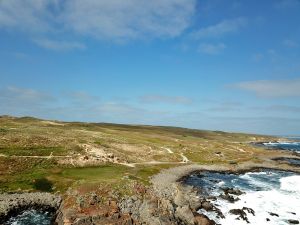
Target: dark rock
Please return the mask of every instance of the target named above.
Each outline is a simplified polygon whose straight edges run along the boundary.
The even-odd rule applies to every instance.
[[[280,217],[279,216],[279,215],[275,213],[271,212],[268,213],[272,216]]]
[[[245,193],[243,192],[242,191],[238,189],[231,188],[225,187],[227,188],[223,188],[224,193],[225,195],[229,194],[236,195],[241,195]]]
[[[245,211],[245,210],[249,213],[251,213],[254,217],[255,215],[255,211],[252,209],[247,207],[243,207],[242,210]]]
[[[268,218],[266,218],[266,221],[270,221],[270,219]]]
[[[216,207],[215,206],[213,211],[217,214],[218,217],[224,219],[225,217],[221,210],[218,208]]]
[[[202,201],[201,208],[202,208],[206,210],[207,211],[212,211],[214,207],[212,203],[208,201],[204,201],[203,203]]]
[[[235,218],[239,220],[240,219],[242,219],[248,223],[249,223],[249,219],[248,221],[247,215],[244,211],[243,209],[232,209],[228,212],[234,215],[238,215],[240,217]]]
[[[233,203],[241,199],[237,198],[235,198],[232,196],[228,194],[222,194],[220,195],[219,196],[219,197],[230,202],[231,203]]]
[[[213,201],[217,200],[217,197],[213,196],[210,196],[206,198],[209,200],[213,200]]]
[[[299,221],[298,220],[290,219],[287,221],[291,224],[299,224]]]

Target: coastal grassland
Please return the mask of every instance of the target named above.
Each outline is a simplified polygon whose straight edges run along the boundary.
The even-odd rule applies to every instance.
[[[49,146],[49,147],[42,146],[38,147],[39,146],[29,147],[18,147],[15,146],[11,147],[0,147],[0,151],[2,155],[3,154],[7,156],[35,156],[33,155],[40,156],[48,156],[52,154],[52,155],[57,156],[62,156],[66,154],[64,147],[53,147]]]
[[[0,157],[0,192],[31,191],[44,191],[37,183],[42,181],[51,184],[51,188],[46,191],[64,193],[70,187],[75,189],[82,186],[90,186],[97,185],[108,186],[113,189],[118,190],[118,193],[123,195],[130,194],[130,190],[129,186],[135,181],[144,185],[149,185],[149,177],[157,173],[164,168],[168,168],[172,165],[150,165],[146,166],[142,165],[134,167],[130,167],[116,164],[106,164],[90,167],[71,167],[58,165],[54,160],[43,159],[13,158],[8,157],[6,158]]]
[[[0,124],[0,192],[23,190],[33,191],[39,189],[44,184],[49,187],[49,191],[57,191],[64,192],[70,187],[79,187],[83,185],[97,185],[108,186],[127,193],[133,183],[140,183],[144,185],[149,185],[149,177],[157,173],[164,168],[175,167],[182,164],[185,158],[189,159],[188,163],[205,164],[225,164],[236,163],[254,160],[258,161],[270,154],[277,155],[272,151],[265,151],[248,143],[254,141],[271,141],[273,137],[235,133],[227,133],[219,131],[208,131],[171,127],[126,125],[99,123],[66,122],[42,120],[29,117],[15,118],[17,117],[1,116]],[[101,163],[93,166],[89,165],[80,167],[71,163],[67,164],[60,163],[60,159],[66,157],[74,159],[78,156],[87,154],[82,144],[89,145],[106,153],[115,155],[123,165],[112,163]]]

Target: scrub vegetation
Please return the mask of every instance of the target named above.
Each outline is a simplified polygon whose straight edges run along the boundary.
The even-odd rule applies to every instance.
[[[65,193],[69,187],[80,188],[82,184],[94,186],[100,185],[109,187],[113,189],[120,190],[120,194],[130,194],[130,189],[125,187],[138,183],[144,185],[149,185],[149,178],[163,169],[189,163],[204,164],[231,164],[253,160],[258,160],[266,155],[271,156],[277,151],[266,151],[249,143],[273,139],[272,137],[235,133],[228,133],[217,131],[207,131],[170,127],[125,125],[97,123],[63,122],[42,120],[30,117],[19,118],[7,116],[0,116],[0,192],[33,191],[39,190]]]

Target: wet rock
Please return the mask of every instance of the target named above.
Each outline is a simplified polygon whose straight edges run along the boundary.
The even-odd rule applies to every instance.
[[[268,213],[272,216],[280,217],[279,216],[279,215],[275,213],[271,212]]]
[[[238,215],[239,217],[236,219],[242,219],[248,223],[249,223],[249,220],[248,220],[246,212],[245,213],[243,209],[232,209],[228,212],[234,215]]]
[[[213,200],[213,201],[217,200],[217,197],[213,196],[210,196],[206,198],[209,200]]]
[[[240,195],[245,194],[245,193],[238,189],[230,188],[227,187],[222,189],[223,190],[225,195],[229,194],[236,195]]]
[[[227,194],[223,194],[219,195],[219,197],[230,202],[231,203],[233,203],[241,199],[237,198],[239,197],[235,198],[231,195],[230,196],[227,192]]]
[[[287,221],[291,224],[299,224],[299,221],[298,220],[290,219]]]
[[[212,211],[214,209],[214,205],[210,202],[209,201],[205,201],[201,203],[201,208],[207,211]]]
[[[255,211],[252,209],[247,207],[243,207],[242,210],[247,211],[247,212],[253,214],[251,215],[255,216]]]

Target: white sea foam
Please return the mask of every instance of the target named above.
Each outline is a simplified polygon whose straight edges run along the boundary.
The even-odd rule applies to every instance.
[[[300,176],[296,176],[296,175],[294,176],[284,177],[280,179],[281,184],[280,189],[284,191],[288,191],[293,192],[298,195],[300,195]],[[299,209],[300,211],[300,208]]]
[[[248,191],[244,194],[239,196],[240,200],[234,203],[230,203],[225,200],[221,199],[216,200],[214,203],[219,205],[219,207],[225,216],[225,219],[218,219],[215,213],[208,213],[205,211],[200,211],[221,225],[244,225],[248,223],[243,220],[237,220],[238,215],[233,215],[229,213],[229,209],[239,209],[246,207],[253,209],[255,212],[255,217],[250,213],[246,212],[250,223],[248,224],[262,225],[266,224],[271,225],[287,225],[289,219],[300,220],[300,176],[295,175],[291,176],[280,178],[280,186],[278,187],[269,188],[263,191]],[[252,180],[255,185],[261,185],[264,183],[252,177],[247,174],[241,175],[241,177]],[[280,216],[270,216],[270,212],[278,214]],[[270,187],[270,185],[265,182],[265,186]],[[270,221],[266,221],[268,217]],[[296,215],[292,214],[296,212]]]
[[[300,142],[267,142],[262,144],[265,144],[263,145],[270,146],[285,145],[293,145],[297,146],[300,145]]]
[[[38,212],[35,210],[27,210],[29,211],[25,211],[19,215],[15,217],[10,218],[10,220],[4,224],[7,225],[24,225],[28,224],[45,225],[50,225],[51,223],[51,219],[50,215],[46,212]]]

